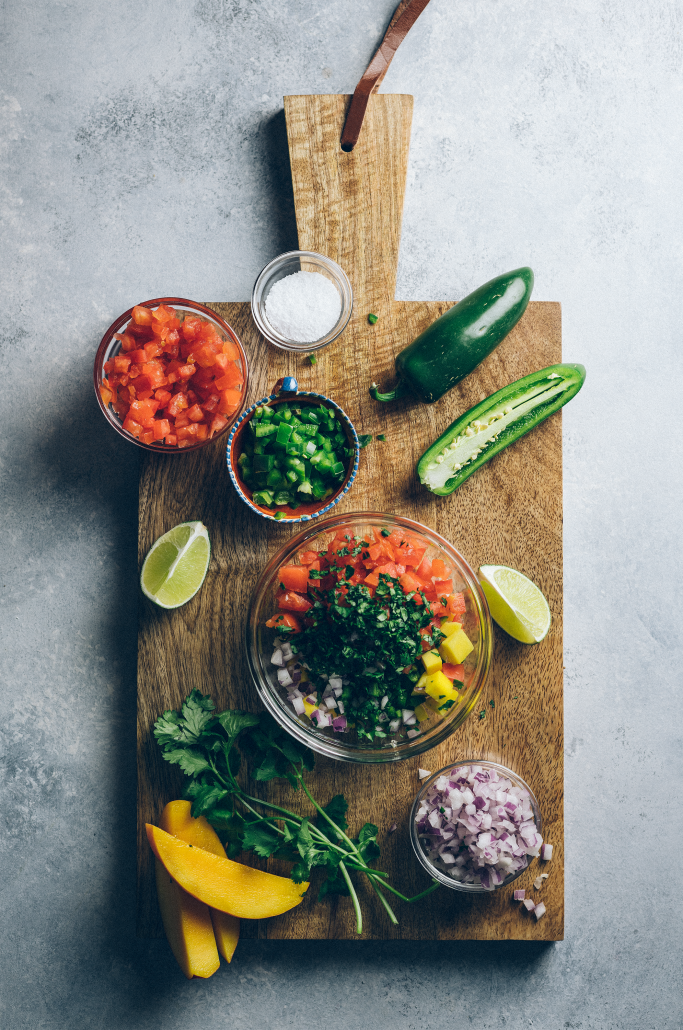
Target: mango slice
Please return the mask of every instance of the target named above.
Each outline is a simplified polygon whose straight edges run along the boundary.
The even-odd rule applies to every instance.
[[[201,848],[223,858],[227,857],[223,846],[214,829],[204,817],[195,818],[191,817],[191,802],[184,800],[168,802],[162,814],[160,825],[163,830],[188,844]],[[218,952],[230,963],[239,939],[240,929],[240,920],[234,916],[211,908],[209,912],[213,926]],[[184,897],[190,896],[183,892]]]
[[[146,823],[146,830],[150,846],[168,872],[185,891],[211,907],[241,918],[258,919],[279,915],[298,905],[309,885],[307,881],[296,885],[291,879],[270,874],[212,854],[208,851],[186,843],[154,826]]]
[[[431,650],[422,654],[422,660],[426,673],[431,675],[433,673],[441,670],[442,666],[442,660],[437,651]]]
[[[158,858],[155,863],[157,894],[166,936],[174,956],[186,977],[209,977],[219,968],[220,962],[209,907],[183,891],[166,870]]]

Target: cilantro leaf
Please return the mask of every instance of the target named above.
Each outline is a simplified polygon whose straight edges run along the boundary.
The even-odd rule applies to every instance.
[[[344,832],[348,827],[348,823],[346,819],[346,815],[348,808],[348,803],[343,795],[335,795],[322,809],[336,825]],[[324,829],[326,822],[319,815],[316,820],[316,824]]]
[[[216,718],[227,734],[231,738],[236,737],[242,730],[259,725],[259,715],[255,713],[250,713],[237,710],[228,710],[219,714]]]
[[[245,850],[252,850],[261,857],[268,858],[277,851],[280,847],[282,839],[264,822],[246,826],[243,836],[243,846]]]
[[[218,785],[214,782],[209,783],[198,784],[192,794],[192,805],[191,814],[193,819],[206,814],[224,801],[229,796],[229,792]]]
[[[181,749],[168,750],[164,752],[164,757],[169,763],[179,765],[182,770],[186,775],[195,776],[210,769],[209,763],[205,757],[199,753],[189,748],[179,748]]]
[[[379,832],[378,827],[370,823],[366,823],[360,830],[357,843],[360,852],[366,862],[371,862],[376,860],[380,855],[380,849],[377,843],[377,837]]]

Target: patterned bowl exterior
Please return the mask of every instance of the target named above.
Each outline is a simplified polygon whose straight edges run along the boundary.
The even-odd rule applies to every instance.
[[[229,474],[236,491],[243,502],[259,516],[274,522],[292,524],[307,522],[326,514],[347,494],[354,482],[359,468],[360,446],[355,428],[349,417],[341,407],[328,397],[314,392],[299,391],[294,395],[274,393],[256,402],[242,413],[231,429],[228,439],[226,456]],[[277,519],[254,504],[244,491],[231,459],[233,441],[242,423],[250,419],[256,408],[275,400],[294,400],[295,397],[312,399],[331,407],[341,418],[352,438],[355,451],[351,472],[341,488],[331,499],[325,502],[316,511],[292,517],[286,516],[282,519]]]

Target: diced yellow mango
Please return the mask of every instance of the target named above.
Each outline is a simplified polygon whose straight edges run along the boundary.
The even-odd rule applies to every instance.
[[[437,700],[442,699],[440,703],[452,697],[455,693],[453,689],[452,682],[440,670],[428,676],[428,681],[425,687],[426,693]]]
[[[426,673],[431,674],[442,669],[442,660],[438,653],[433,649],[422,654],[422,660]]]
[[[446,619],[442,620],[440,628],[442,633],[444,633],[448,637],[456,632],[462,628],[461,624]]]
[[[418,704],[414,710],[418,722],[422,722],[426,721],[429,717],[430,713],[427,709],[425,704]]]
[[[439,652],[443,660],[449,663],[457,665],[461,664],[465,658],[473,651],[474,646],[462,629],[460,629],[452,634],[440,645]]]
[[[414,687],[414,691],[423,691],[428,680],[428,675],[425,671],[420,677]]]
[[[304,697],[303,702],[305,713],[309,718],[313,712],[317,710],[317,705],[309,703]]]

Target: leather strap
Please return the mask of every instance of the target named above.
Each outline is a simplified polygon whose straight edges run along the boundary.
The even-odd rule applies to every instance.
[[[428,4],[430,0],[402,0],[394,14],[380,46],[377,50],[355,90],[347,113],[340,141],[342,150],[346,152],[352,151],[358,140],[370,95],[376,90],[384,77],[396,51],[419,16]]]

